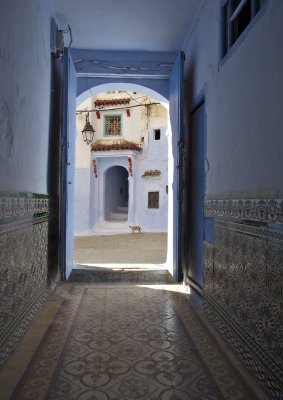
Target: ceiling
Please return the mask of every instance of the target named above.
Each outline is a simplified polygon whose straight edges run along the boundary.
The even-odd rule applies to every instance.
[[[180,50],[192,23],[203,1],[199,0],[87,0],[51,0],[54,12],[60,29],[64,29],[70,24],[73,38],[72,47],[86,49],[141,51],[175,51]]]

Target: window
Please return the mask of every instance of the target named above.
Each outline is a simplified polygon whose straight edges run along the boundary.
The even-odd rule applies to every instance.
[[[148,192],[148,208],[154,208],[158,209],[159,207],[159,192]]]
[[[224,57],[232,46],[237,40],[250,23],[255,16],[262,7],[266,0],[227,0],[222,8],[222,57]]]
[[[160,129],[155,129],[154,132],[154,140],[160,140],[161,134],[161,133]]]
[[[105,115],[104,118],[104,135],[107,136],[121,136],[122,134],[121,125],[122,127],[121,120],[121,115]]]

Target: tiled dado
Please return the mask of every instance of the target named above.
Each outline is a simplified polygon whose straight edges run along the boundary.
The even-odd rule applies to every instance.
[[[210,240],[205,242],[205,287],[204,291],[205,303],[205,309],[214,324],[226,339],[272,399],[282,399],[283,363],[282,345],[283,341],[283,299],[282,295],[283,247],[282,200],[250,199],[220,200],[206,200],[205,207],[206,217],[210,218]]]
[[[56,281],[56,274],[50,275],[50,246],[48,238],[55,236],[49,227],[54,226],[54,221],[57,212],[52,212],[54,205],[47,196],[28,193],[12,193],[0,192],[0,320],[0,368],[2,367],[15,347],[17,342],[22,335]]]
[[[206,215],[218,217],[226,217],[238,219],[243,219],[253,221],[276,223],[283,223],[283,199],[213,199],[205,201],[205,211]]]

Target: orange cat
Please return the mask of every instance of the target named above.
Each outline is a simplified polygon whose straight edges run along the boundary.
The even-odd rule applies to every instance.
[[[129,226],[129,227],[132,231],[133,234],[135,232],[133,231],[138,231],[140,234],[142,230],[143,229],[139,226]]]

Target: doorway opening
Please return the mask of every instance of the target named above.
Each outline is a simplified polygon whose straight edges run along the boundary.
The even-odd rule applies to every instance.
[[[171,131],[168,108],[168,101],[150,89],[134,84],[106,84],[91,89],[88,93],[89,97],[81,96],[77,103],[77,126],[75,180],[74,221],[74,258],[75,264],[116,264],[120,262],[124,264],[134,263],[139,265],[159,264],[165,268],[166,261],[171,260],[172,242],[173,237],[170,206],[172,210],[172,192],[167,188],[172,188],[173,175],[172,170],[173,161]],[[89,119],[95,131],[93,141],[89,147],[83,142],[81,133],[85,120],[84,110],[94,110],[89,114]],[[89,260],[78,254],[78,248],[82,250],[81,254],[88,251],[90,256]],[[111,251],[111,242],[116,234],[120,236],[115,242]],[[140,226],[142,230],[134,230],[132,235],[132,226]],[[99,258],[101,250],[103,246],[103,258]],[[101,244],[99,249],[97,244],[100,240]]]
[[[105,190],[104,209],[105,221],[128,221],[128,198],[129,194],[128,171],[123,167],[119,166],[116,166],[109,168],[105,175]]]

